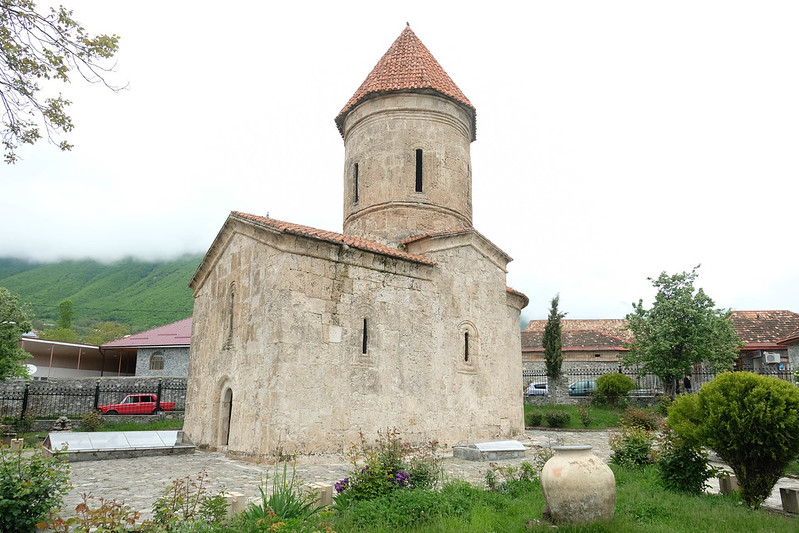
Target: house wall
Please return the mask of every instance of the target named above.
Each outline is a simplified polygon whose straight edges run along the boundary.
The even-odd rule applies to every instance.
[[[188,376],[189,355],[190,351],[189,347],[171,347],[169,348],[138,348],[137,353],[136,376]],[[164,356],[164,365],[162,370],[150,370],[150,364],[151,356],[157,352],[161,352]]]
[[[521,372],[521,350],[518,326],[520,302],[507,296],[504,271],[470,245],[433,252],[437,265],[431,266],[381,256],[312,239],[255,231],[242,225],[222,237],[226,241],[201,285],[196,288],[185,429],[196,443],[213,448],[225,447],[231,455],[261,459],[277,452],[307,454],[344,452],[364,434],[371,440],[381,428],[396,427],[406,442],[437,441],[449,447],[463,440],[506,438],[523,433],[521,390],[514,386]],[[464,358],[464,333],[469,331],[470,361]],[[367,322],[367,352],[362,354],[364,318]],[[233,297],[232,331],[230,327],[230,293]],[[225,399],[227,390],[233,391],[231,405]]]

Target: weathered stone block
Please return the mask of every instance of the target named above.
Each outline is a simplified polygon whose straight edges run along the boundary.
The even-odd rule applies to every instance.
[[[783,510],[786,512],[794,514],[799,514],[799,488],[795,487],[780,487],[780,493]]]
[[[739,487],[738,483],[737,478],[734,474],[727,473],[719,475],[720,494],[730,494],[734,492],[738,491]]]

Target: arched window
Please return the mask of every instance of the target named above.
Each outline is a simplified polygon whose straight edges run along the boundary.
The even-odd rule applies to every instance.
[[[473,322],[466,320],[459,325],[460,343],[461,347],[460,354],[460,361],[462,370],[472,371],[480,352],[479,336],[476,327]]]
[[[149,370],[163,370],[164,366],[165,358],[163,352],[157,351],[152,354],[150,359],[149,366]]]
[[[224,349],[228,349],[232,348],[233,342],[234,316],[234,308],[236,287],[234,281],[230,285],[228,302],[227,317],[227,325],[226,323],[227,333],[224,345]]]

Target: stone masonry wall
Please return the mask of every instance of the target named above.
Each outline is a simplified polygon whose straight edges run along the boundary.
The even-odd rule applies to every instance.
[[[187,346],[185,347],[161,348],[139,348],[137,351],[136,376],[155,376],[159,377],[172,376],[177,376],[184,377],[188,375],[189,355],[191,349]],[[150,359],[156,352],[160,352],[164,357],[164,364],[162,370],[150,370]]]
[[[459,441],[511,437],[522,432],[521,391],[508,384],[517,382],[521,367],[518,310],[509,310],[505,287],[505,273],[470,245],[439,251],[432,266],[382,256],[306,238],[255,231],[240,225],[228,237],[196,292],[185,429],[196,444],[226,450],[234,456],[261,458],[279,451],[306,454],[344,452],[365,433],[370,439],[386,427],[396,427],[408,443],[436,440],[451,447]],[[464,333],[469,332],[469,359],[464,358]],[[364,354],[364,320],[367,330]]]

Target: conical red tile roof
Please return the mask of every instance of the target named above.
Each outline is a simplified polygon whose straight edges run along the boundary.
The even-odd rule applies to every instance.
[[[475,108],[412,30],[407,26],[387,51],[335,119],[339,131],[343,133],[342,128],[345,117],[351,110],[364,100],[382,94],[420,90],[434,91],[454,100],[471,111],[474,131],[474,122]]]

